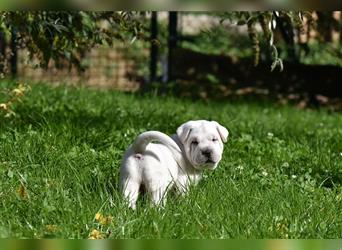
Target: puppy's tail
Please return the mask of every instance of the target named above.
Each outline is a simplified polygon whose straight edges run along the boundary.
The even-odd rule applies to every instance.
[[[167,135],[158,131],[148,131],[140,134],[133,143],[131,147],[135,153],[141,153],[145,152],[147,146],[150,142],[155,141],[159,142],[166,146],[175,154],[181,154],[182,152],[180,148],[176,143],[174,140],[173,140]]]

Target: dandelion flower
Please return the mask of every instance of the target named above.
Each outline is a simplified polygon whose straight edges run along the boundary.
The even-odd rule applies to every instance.
[[[103,237],[100,231],[99,231],[95,229],[94,228],[90,234],[88,239],[102,239]]]
[[[101,218],[101,220],[99,220],[100,224],[105,225],[103,226],[108,225],[112,222],[113,217],[112,216],[109,216]]]
[[[104,216],[100,213],[96,213],[95,218],[96,221],[100,223],[100,224],[104,226],[110,224],[112,221],[113,217],[111,216]]]
[[[46,230],[51,233],[55,233],[56,232],[58,228],[57,225],[53,225],[49,224],[45,226]]]
[[[100,213],[96,213],[95,218],[95,220],[100,221],[103,217],[104,216]]]

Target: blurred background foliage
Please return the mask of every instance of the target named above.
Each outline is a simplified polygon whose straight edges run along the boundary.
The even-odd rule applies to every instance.
[[[62,11],[16,11],[12,12],[0,12],[0,23],[1,31],[8,40],[14,36],[17,48],[26,48],[29,52],[30,58],[35,57],[39,59],[40,67],[46,67],[51,59],[55,60],[57,64],[62,59],[66,59],[72,64],[79,68],[82,55],[88,50],[97,45],[111,45],[116,41],[121,41],[143,37],[144,33],[141,17],[143,13],[123,12],[108,12]]]
[[[177,33],[175,37],[170,36],[169,12],[157,12],[157,35],[154,39],[151,29],[151,12],[141,11],[13,11],[2,11],[0,15],[0,67],[3,77],[13,76],[23,81],[29,80],[25,64],[29,65],[34,73],[39,72],[49,78],[38,78],[39,81],[52,82],[86,83],[92,81],[94,87],[114,88],[135,91],[145,86],[172,89],[182,86],[176,95],[187,96],[192,95],[191,90],[196,85],[196,96],[204,99],[214,96],[228,97],[231,93],[272,92],[263,90],[243,89],[247,87],[276,88],[282,92],[286,89],[290,89],[291,98],[313,100],[324,103],[332,92],[334,97],[339,91],[338,80],[342,63],[342,49],[341,42],[342,20],[340,11],[243,11],[221,12],[178,12]],[[151,77],[151,50],[153,46],[157,49],[156,68],[156,78]],[[177,46],[171,51],[169,45],[173,38]],[[174,67],[176,74],[170,77],[170,65]],[[299,97],[294,96],[299,91],[306,92]],[[168,59],[175,53],[173,62]],[[329,66],[334,68],[323,68],[318,65]],[[96,78],[90,79],[96,70]],[[302,66],[313,65],[312,69]],[[283,87],[277,88],[275,82]],[[80,76],[76,81],[74,75]],[[316,94],[323,95],[317,99]],[[330,91],[323,91],[326,87]],[[63,69],[64,75],[60,76]],[[287,81],[291,86],[286,85]]]
[[[221,24],[202,30],[196,35],[195,42],[184,45],[208,53],[222,53],[240,57],[251,56],[253,51],[254,62],[256,66],[260,59],[272,59],[272,69],[279,65],[282,69],[281,58],[296,60],[306,63],[326,63],[341,64],[339,58],[341,54],[339,43],[335,43],[336,50],[324,43],[340,41],[341,22],[340,13],[315,11],[311,12],[285,11],[265,11],[261,12],[237,11],[233,12],[185,12],[192,15],[206,14],[215,18],[219,18]],[[79,66],[83,54],[90,49],[97,45],[111,45],[116,42],[130,42],[134,45],[134,41],[141,39],[146,42],[150,37],[149,22],[150,12],[129,12],[59,11],[20,11],[8,12],[0,12],[0,30],[8,41],[14,35],[17,48],[27,48],[31,57],[36,56],[39,60],[40,66],[46,67],[51,58],[57,62],[61,59],[66,59],[74,65]],[[162,21],[159,26],[159,45],[164,49],[166,48],[167,30],[167,23]],[[232,26],[246,26],[249,40],[247,42],[244,32],[236,33]],[[327,48],[323,56],[316,53],[323,48]]]

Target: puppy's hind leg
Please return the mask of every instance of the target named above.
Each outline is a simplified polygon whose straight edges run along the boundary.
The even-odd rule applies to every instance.
[[[160,206],[164,207],[166,204],[166,198],[169,186],[167,185],[162,185],[155,189],[151,190],[151,198],[153,205],[158,206]]]
[[[140,186],[141,184],[138,182],[128,178],[127,177],[126,181],[121,182],[124,184],[122,186],[124,198],[127,200],[128,204],[128,206],[134,210],[136,209],[136,203],[138,198]]]

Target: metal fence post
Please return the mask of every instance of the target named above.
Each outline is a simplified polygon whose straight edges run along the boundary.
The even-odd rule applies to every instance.
[[[174,60],[174,56],[173,54],[177,46],[177,41],[178,37],[177,32],[177,20],[178,20],[176,11],[170,11],[169,14],[169,25],[168,29],[169,33],[168,44],[168,59],[167,66],[168,64],[167,75],[167,81],[171,81],[173,78],[174,72],[173,68]]]
[[[158,33],[157,20],[157,13],[156,11],[152,11],[151,20],[151,34],[150,41],[151,45],[150,50],[150,82],[152,82],[156,81],[157,73],[157,64],[158,50],[157,37]]]
[[[5,37],[3,32],[0,32],[0,74],[5,73],[3,72],[4,70],[6,54],[5,56],[6,45],[6,42]]]
[[[11,71],[12,78],[13,77],[17,76],[17,58],[18,60],[17,53],[17,40],[16,42],[17,37],[15,29],[12,29],[11,34],[11,55],[10,59]]]

